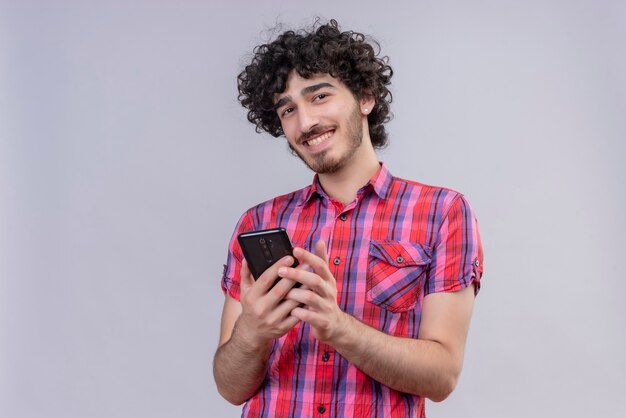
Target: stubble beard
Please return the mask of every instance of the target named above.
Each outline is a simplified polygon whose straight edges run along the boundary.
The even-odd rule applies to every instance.
[[[313,160],[309,161],[296,149],[289,144],[290,151],[298,156],[311,170],[318,174],[332,174],[344,168],[351,159],[354,158],[356,150],[360,147],[363,139],[363,128],[361,120],[361,114],[358,105],[355,106],[349,118],[346,128],[346,133],[348,137],[348,146],[344,153],[337,158],[333,159],[327,155],[328,151],[324,150],[314,155]],[[319,133],[324,132],[322,128]]]

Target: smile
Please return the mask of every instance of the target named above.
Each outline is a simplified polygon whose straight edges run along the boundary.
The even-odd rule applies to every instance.
[[[304,145],[309,147],[318,145],[324,142],[329,139],[332,135],[334,131],[330,131],[311,139],[304,141]]]

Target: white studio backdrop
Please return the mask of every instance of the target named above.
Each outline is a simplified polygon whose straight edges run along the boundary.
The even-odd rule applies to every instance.
[[[469,336],[464,370],[456,391],[446,402],[426,406],[429,417],[626,417],[622,398],[626,388],[626,310],[624,306],[625,200],[626,74],[626,3],[619,1],[457,1],[427,2],[320,1],[302,4],[278,1],[183,2],[165,1],[112,2],[1,0],[0,5],[0,416],[13,418],[58,417],[236,417],[241,412],[218,396],[210,368],[217,342],[222,301],[220,278],[230,236],[241,213],[256,203],[307,185],[313,175],[287,151],[284,140],[256,134],[236,99],[236,77],[252,48],[272,35],[267,30],[279,22],[296,27],[311,23],[313,16],[338,19],[340,26],[376,37],[394,69],[391,146],[380,154],[395,175],[463,191],[478,215],[485,252],[485,273]]]

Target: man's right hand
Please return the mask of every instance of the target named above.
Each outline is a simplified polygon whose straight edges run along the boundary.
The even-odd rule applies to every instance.
[[[293,258],[289,256],[283,258],[270,267],[255,281],[250,272],[247,263],[243,260],[240,272],[240,297],[238,301],[227,294],[222,314],[219,346],[214,359],[214,374],[219,392],[232,403],[238,405],[246,401],[258,390],[267,372],[267,361],[271,352],[272,340],[283,336],[297,324],[299,320],[290,314],[299,302],[284,300],[285,296],[296,283],[290,279],[281,279],[276,285],[272,286],[278,276],[278,268],[286,266],[292,266]],[[310,269],[304,264],[297,267],[299,269]]]
[[[290,267],[295,260],[290,256],[285,256],[270,267],[255,281],[244,258],[242,262],[240,286],[240,300],[242,311],[235,327],[238,337],[254,348],[260,348],[270,343],[273,339],[281,337],[294,327],[300,321],[289,314],[299,303],[291,300],[284,300],[285,295],[289,292],[296,282],[290,279],[281,279],[272,287],[278,275],[278,269],[285,266]],[[309,268],[302,264],[298,269]]]

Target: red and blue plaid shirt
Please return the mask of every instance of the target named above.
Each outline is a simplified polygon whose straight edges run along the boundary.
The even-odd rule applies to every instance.
[[[453,292],[474,284],[478,293],[482,271],[482,249],[476,220],[468,203],[462,195],[452,190],[430,186],[393,177],[382,163],[381,168],[366,186],[360,189],[354,202],[345,205],[327,196],[316,178],[311,186],[268,201],[249,209],[241,218],[230,242],[228,258],[222,281],[222,290],[238,301],[240,294],[239,282],[242,253],[235,236],[250,230],[285,227],[295,246],[313,250],[315,241],[322,239],[327,243],[331,270],[337,282],[337,301],[341,309],[368,325],[391,335],[409,338],[418,338],[423,299],[431,292]],[[299,323],[283,337],[274,341],[266,377],[260,389],[244,406],[243,417],[423,417],[425,401],[422,397],[396,391],[367,376],[328,345],[320,342],[312,336],[309,324]]]

